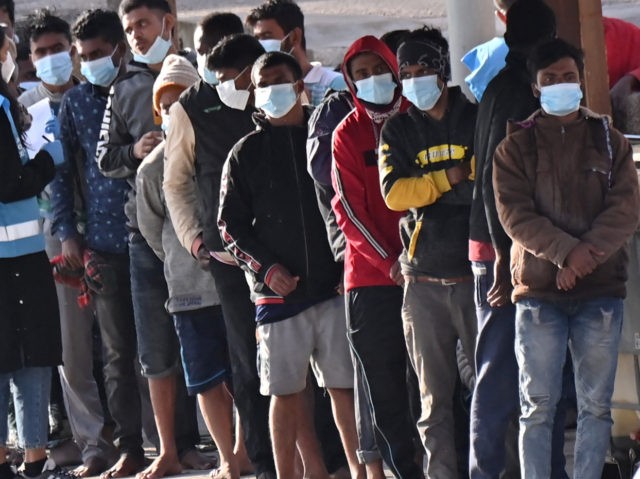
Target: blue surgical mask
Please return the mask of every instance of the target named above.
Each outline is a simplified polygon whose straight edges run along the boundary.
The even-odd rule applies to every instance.
[[[65,84],[70,81],[73,67],[69,51],[64,51],[55,54],[49,55],[33,62],[36,69],[36,76],[41,79],[44,83],[51,85],[60,86]]]
[[[171,36],[170,34],[168,41],[163,38],[165,26],[165,22],[163,18],[162,30],[154,42],[145,54],[137,53],[133,53],[133,59],[138,62],[152,65],[162,63],[172,45]]]
[[[297,101],[298,96],[292,83],[284,83],[261,88],[256,88],[254,93],[255,99],[255,104],[256,108],[262,109],[270,118],[281,118],[291,111]]]
[[[578,110],[580,106],[580,101],[584,97],[579,83],[560,83],[555,85],[545,86],[540,88],[540,101],[542,108],[547,114],[555,116],[565,116]]]
[[[394,81],[391,72],[379,75],[374,75],[362,80],[359,80],[354,82],[357,89],[356,96],[360,99],[368,103],[379,105],[385,105],[390,103],[393,99],[397,85]]]
[[[107,87],[114,81],[118,74],[120,65],[114,65],[113,59],[116,49],[112,54],[92,61],[81,62],[81,72],[88,82],[96,86]]]
[[[437,103],[442,93],[442,89],[438,85],[438,75],[427,75],[429,76],[415,77],[402,80],[403,95],[417,108],[424,111],[431,110]]]
[[[259,42],[262,46],[266,52],[280,51],[281,45],[281,40],[277,39],[261,39],[263,40],[259,40]]]
[[[212,86],[215,86],[219,84],[219,80],[216,75],[215,72],[205,67],[203,73],[203,79],[204,81]]]

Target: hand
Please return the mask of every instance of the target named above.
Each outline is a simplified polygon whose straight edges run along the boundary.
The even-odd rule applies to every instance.
[[[288,270],[282,264],[275,264],[268,273],[264,283],[275,293],[281,296],[285,297],[296,289],[298,282],[300,278],[297,276],[292,276]]]
[[[501,307],[509,302],[512,289],[510,266],[510,255],[496,251],[496,260],[494,264],[494,282],[487,294],[487,300],[491,307]]]
[[[145,158],[162,140],[162,133],[157,131],[151,131],[144,134],[133,147],[133,154],[136,159],[141,160]]]
[[[446,170],[446,175],[449,182],[452,187],[459,183],[463,181],[467,180],[471,173],[471,167],[470,162],[464,162],[463,164],[457,165]]]
[[[209,271],[210,269],[211,256],[209,252],[203,243],[202,243],[198,249],[196,253],[196,259],[200,268],[205,271]]]
[[[594,271],[599,264],[598,257],[604,256],[604,252],[597,249],[594,245],[584,242],[580,242],[567,256],[565,262],[566,267],[571,268],[578,278],[582,278]]]
[[[404,284],[404,277],[402,274],[400,265],[399,261],[396,261],[391,267],[389,273],[389,277],[399,286],[403,286]]]
[[[558,270],[556,278],[556,285],[559,290],[568,291],[574,288],[576,283],[576,274],[569,268],[562,268]]]
[[[60,125],[58,120],[56,116],[54,114],[45,124],[45,132],[51,134],[56,138],[60,138]]]
[[[81,269],[84,267],[83,254],[83,249],[80,240],[75,237],[71,237],[61,242],[62,252],[62,256],[64,259],[65,264],[68,268],[73,270],[77,269]]]
[[[42,146],[42,150],[46,151],[51,157],[55,166],[59,166],[65,162],[64,154],[61,142],[58,140],[46,143]]]

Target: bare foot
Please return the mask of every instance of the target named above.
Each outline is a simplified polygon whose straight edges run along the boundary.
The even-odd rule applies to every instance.
[[[234,452],[234,456],[239,468],[239,472],[241,476],[254,474],[255,470],[247,455],[245,449],[244,453],[240,452]]]
[[[145,461],[144,456],[134,455],[127,453],[123,453],[115,464],[110,468],[101,474],[101,479],[118,478],[130,476],[138,472],[144,467]]]
[[[93,456],[88,458],[84,463],[73,470],[73,474],[78,477],[83,477],[96,476],[100,474],[106,470],[108,466],[107,462],[105,459],[98,456]]]
[[[207,456],[195,449],[191,449],[184,451],[180,458],[180,463],[184,469],[199,470],[203,470],[210,469],[215,467],[217,461],[213,458]]]
[[[238,471],[232,471],[231,465],[227,463],[222,463],[218,468],[214,469],[208,474],[211,479],[239,479],[240,475]]]
[[[183,469],[181,464],[176,455],[161,454],[160,456],[156,457],[148,467],[136,475],[136,479],[158,479],[167,476],[180,474]]]

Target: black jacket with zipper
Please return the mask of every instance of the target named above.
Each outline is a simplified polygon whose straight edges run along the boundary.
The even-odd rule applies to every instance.
[[[231,151],[223,169],[218,224],[225,247],[236,259],[244,270],[249,273],[250,286],[255,295],[255,304],[280,303],[293,303],[325,299],[334,294],[341,277],[341,266],[335,262],[327,240],[325,225],[318,208],[313,181],[308,173],[306,156],[307,122],[301,126],[271,126],[262,115],[255,114],[255,118],[258,128],[238,142]],[[264,283],[271,268],[278,263],[287,268],[292,275],[300,278],[296,289],[284,299],[272,291]]]

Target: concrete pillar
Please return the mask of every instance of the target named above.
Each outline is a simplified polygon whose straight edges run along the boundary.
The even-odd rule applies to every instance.
[[[452,78],[452,84],[461,85],[469,98],[473,100],[473,96],[467,88],[463,79],[468,75],[469,71],[460,61],[464,54],[478,44],[487,41],[495,36],[495,18],[492,0],[447,0],[448,34],[451,56]]]

